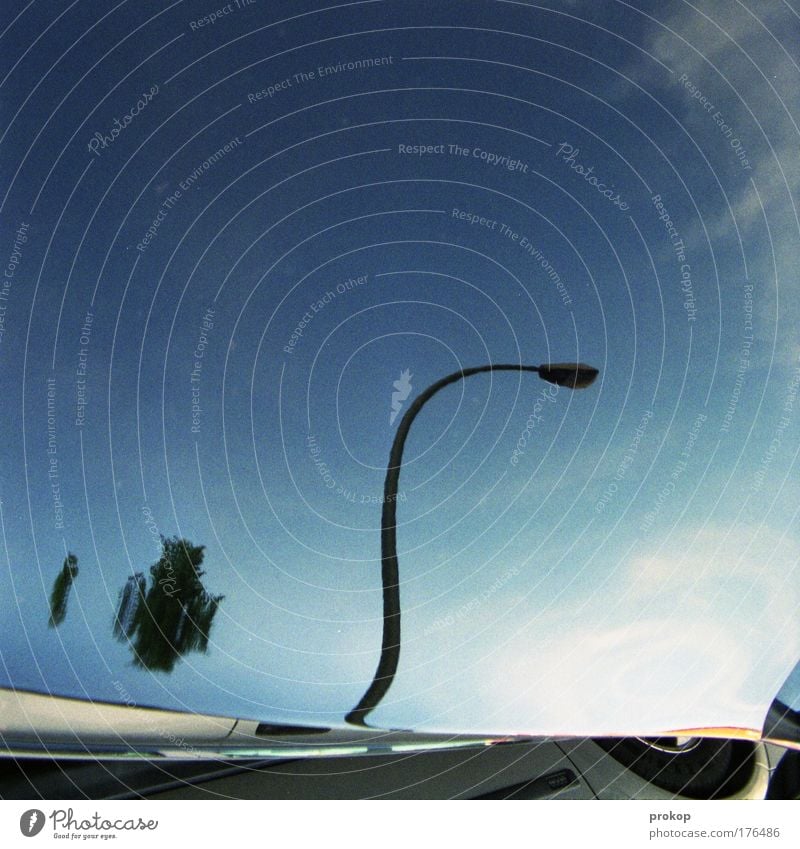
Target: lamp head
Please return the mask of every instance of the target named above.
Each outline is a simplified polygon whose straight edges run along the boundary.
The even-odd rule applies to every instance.
[[[554,363],[552,364],[539,366],[538,373],[542,379],[551,383],[573,389],[581,389],[590,386],[598,375],[600,370],[582,363]]]

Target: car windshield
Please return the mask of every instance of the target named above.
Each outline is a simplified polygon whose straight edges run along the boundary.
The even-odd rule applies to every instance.
[[[768,708],[800,658],[798,539],[800,411],[797,15],[788,5],[589,2],[238,0],[225,4],[96,1],[63,8],[9,1],[3,5],[0,163],[0,391],[3,399],[0,456],[0,686],[63,696],[304,726],[348,726],[492,734],[651,734],[685,728],[762,728]]]

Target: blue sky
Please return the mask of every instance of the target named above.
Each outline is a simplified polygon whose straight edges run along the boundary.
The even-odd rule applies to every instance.
[[[409,369],[413,396],[449,371],[489,362],[586,361],[602,372],[589,391],[541,396],[547,385],[528,375],[480,376],[450,388],[422,411],[407,446],[398,511],[404,630],[401,669],[375,722],[454,730],[561,732],[649,731],[698,724],[756,725],[800,655],[797,564],[798,310],[797,16],[787,5],[563,2],[309,3],[255,3],[198,26],[214,9],[202,3],[76,3],[56,21],[42,4],[4,6],[0,240],[9,282],[0,351],[3,403],[0,679],[14,685],[114,700],[120,681],[139,703],[273,719],[341,720],[372,678],[380,643],[380,499],[390,443],[393,383]],[[111,640],[112,617],[125,579],[158,559],[153,530],[205,545],[206,587],[224,595],[206,655],[187,655],[170,676],[132,667],[130,649]],[[47,597],[67,550],[80,559],[66,622],[49,630]],[[48,378],[54,385],[54,455],[48,455]],[[56,457],[63,522],[56,515],[49,458]]]

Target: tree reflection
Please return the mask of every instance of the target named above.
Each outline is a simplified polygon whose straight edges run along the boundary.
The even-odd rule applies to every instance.
[[[202,583],[204,546],[195,546],[186,539],[161,537],[163,550],[160,559],[150,569],[150,586],[141,572],[129,577],[120,594],[120,601],[113,628],[114,636],[121,642],[129,642],[135,665],[155,671],[171,672],[180,658],[190,652],[207,650],[210,629],[220,603],[225,596],[209,594]]]
[[[139,572],[128,578],[126,584],[120,594],[120,602],[113,628],[113,633],[116,639],[121,642],[132,639],[135,629],[135,619],[140,603],[144,598],[146,589],[146,580],[143,573]]]
[[[50,608],[49,627],[56,627],[62,623],[66,616],[69,593],[73,582],[79,571],[77,564],[79,559],[70,552],[65,559],[62,568],[54,582],[50,598]]]

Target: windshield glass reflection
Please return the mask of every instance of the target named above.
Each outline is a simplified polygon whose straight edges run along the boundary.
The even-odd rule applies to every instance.
[[[284,0],[234,5],[228,14],[143,0],[110,7],[90,2],[63,14],[46,4],[6,3],[0,13],[4,126],[0,131],[0,599],[0,685],[70,696],[249,718],[275,725],[334,727],[348,723],[470,733],[656,733],[679,725],[762,728],[768,707],[800,658],[799,302],[796,263],[800,245],[796,17],[786,5],[597,3],[571,0],[461,2]],[[392,453],[412,409],[401,458]]]

